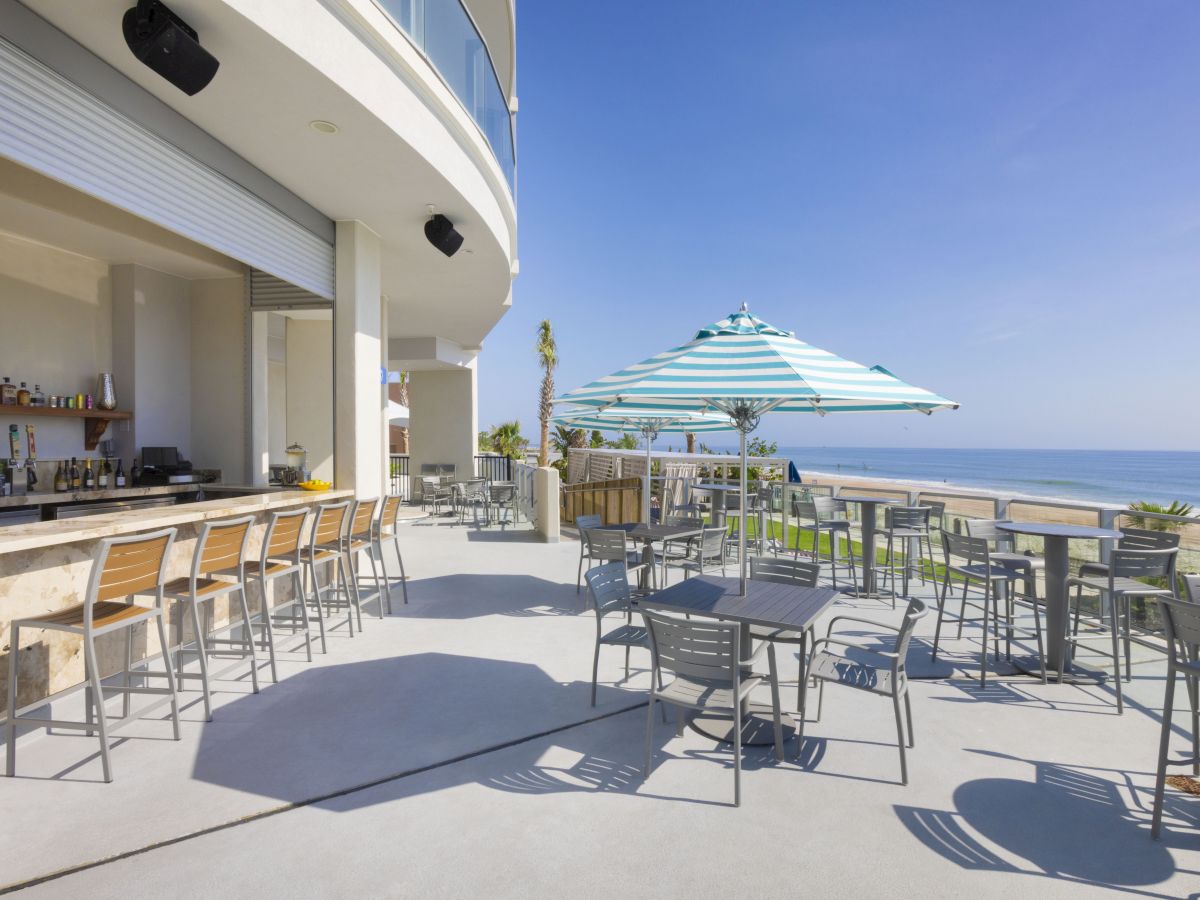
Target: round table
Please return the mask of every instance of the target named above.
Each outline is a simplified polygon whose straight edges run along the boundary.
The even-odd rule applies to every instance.
[[[1046,626],[1046,668],[1056,670],[1059,682],[1071,666],[1071,649],[1067,640],[1068,616],[1068,591],[1067,582],[1070,576],[1069,566],[1068,541],[1072,539],[1117,540],[1123,535],[1118,531],[1090,526],[1028,522],[1006,522],[995,525],[998,529],[1012,533],[1044,538]]]
[[[875,535],[877,519],[876,508],[881,505],[897,505],[902,502],[896,498],[868,495],[844,495],[840,494],[833,499],[859,505],[861,514],[863,572],[861,596],[871,597],[876,595],[875,572]],[[852,545],[850,551],[852,557]]]

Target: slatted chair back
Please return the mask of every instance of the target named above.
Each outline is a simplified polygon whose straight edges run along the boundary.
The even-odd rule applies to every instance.
[[[966,566],[983,565],[990,566],[990,557],[989,544],[986,538],[943,531],[942,540],[947,568],[961,568]]]
[[[983,539],[993,545],[997,551],[1004,550],[1015,551],[1015,535],[998,527],[1011,521],[1006,519],[965,519],[967,532],[970,536]]]
[[[846,502],[833,497],[823,496],[814,496],[813,501],[817,521],[842,520],[847,518],[848,512]]]
[[[1195,604],[1200,604],[1200,574],[1187,574],[1182,577],[1186,599]]]
[[[292,511],[281,511],[272,513],[263,541],[262,550],[262,560],[264,567],[268,559],[291,558],[295,559],[300,549],[304,525],[309,515],[308,508]]]
[[[583,531],[588,544],[588,554],[591,559],[602,561],[619,561],[623,563],[627,560],[630,549],[628,545],[626,532],[618,529],[593,528]]]
[[[490,498],[493,503],[506,503],[510,502],[515,498],[516,486],[512,484],[492,484],[490,492]]]
[[[931,509],[927,506],[916,506],[912,507],[898,506],[890,506],[885,508],[885,527],[889,528],[928,531]]]
[[[170,548],[176,535],[175,527],[156,532],[124,538],[107,538],[99,543],[89,579],[85,609],[85,626],[91,628],[94,603],[128,598],[134,594],[158,593],[165,580],[165,570]],[[155,601],[161,606],[162,596],[158,594]]]
[[[1194,673],[1200,673],[1200,663],[1197,656],[1197,647],[1200,643],[1200,604],[1171,597],[1160,596],[1155,598],[1159,604],[1170,660],[1171,667],[1189,669]],[[1178,655],[1180,648],[1184,651],[1183,656]]]
[[[599,514],[578,515],[575,519],[575,525],[582,535],[583,531],[595,528],[601,528],[603,525],[603,517]]]
[[[192,578],[198,578],[206,574],[235,569],[243,565],[251,527],[254,521],[253,515],[236,519],[205,523],[198,538],[197,550],[193,557]]]
[[[616,611],[623,611],[629,608],[631,600],[631,592],[625,566],[619,562],[612,562],[593,568],[584,574],[592,598],[597,617],[602,618],[605,614]]]
[[[801,587],[816,587],[821,566],[814,562],[762,556],[751,556],[749,560],[751,580],[785,584]]]
[[[926,602],[913,597],[909,602],[898,634],[895,651],[897,655],[896,668],[903,668],[910,643],[918,622],[929,612]]]
[[[343,532],[346,519],[351,505],[349,500],[336,503],[318,505],[316,521],[312,531],[311,544],[314,548],[319,547],[331,547],[339,542]]]
[[[394,494],[385,496],[382,506],[379,521],[382,528],[395,528],[398,516],[403,500],[403,496]]]
[[[376,509],[380,503],[378,498],[355,500],[350,528],[350,537],[365,540],[369,539]]]
[[[944,526],[946,506],[946,502],[942,501],[921,499],[918,504],[930,508],[929,524],[931,528],[935,528],[941,530]]]
[[[723,556],[728,535],[727,529],[720,526],[703,528],[700,543],[700,551],[703,558],[719,558]]]
[[[1181,534],[1177,532],[1161,531],[1150,529],[1126,527],[1121,528],[1122,537],[1118,541],[1116,549],[1127,550],[1157,550],[1177,548],[1180,544]]]
[[[816,503],[810,494],[807,498],[803,497],[797,497],[793,498],[793,515],[798,521],[815,524],[819,521]]]
[[[693,680],[722,685],[734,685],[738,678],[740,623],[715,622],[698,619],[680,619],[650,612],[643,612],[650,637],[653,674],[656,683],[663,684],[663,673],[670,673]]]
[[[695,528],[704,528],[704,519],[701,517],[675,514],[666,516],[665,524],[669,526],[673,526]]]
[[[1112,552],[1109,565],[1110,579],[1125,577],[1137,579],[1160,578],[1170,580],[1173,593],[1174,565],[1179,548],[1155,550],[1139,550],[1117,549]]]

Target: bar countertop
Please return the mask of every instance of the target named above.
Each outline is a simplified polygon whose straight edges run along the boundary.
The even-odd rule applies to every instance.
[[[70,543],[128,534],[208,520],[233,517],[353,497],[354,492],[349,490],[307,491],[299,490],[279,490],[253,495],[207,500],[199,502],[94,515],[77,518],[0,527],[0,555]],[[89,492],[86,499],[101,499],[96,492]]]

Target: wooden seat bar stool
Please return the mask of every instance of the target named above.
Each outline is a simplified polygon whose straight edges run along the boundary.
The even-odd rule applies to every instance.
[[[356,500],[345,536],[346,551],[356,591],[358,591],[359,563],[363,550],[367,552],[371,567],[379,608],[379,619],[385,616],[385,600],[383,587],[375,557],[376,546],[374,536],[375,513],[379,506],[379,498]],[[359,625],[360,631],[362,627],[360,612]]]
[[[386,593],[387,611],[391,614],[391,580],[387,569],[383,550],[385,541],[391,541],[399,563],[401,587],[404,604],[408,604],[407,580],[400,545],[398,531],[398,518],[403,498],[399,495],[389,495],[384,498],[378,518],[375,523],[374,540]]]
[[[301,556],[308,577],[312,584],[312,593],[306,595],[314,600],[319,615],[325,619],[327,607],[331,610],[338,594],[344,594],[349,634],[354,636],[354,615],[357,598],[357,591],[351,596],[350,590],[353,580],[347,564],[346,542],[342,539],[347,526],[351,504],[349,500],[319,505],[311,532],[308,546],[302,549]],[[318,565],[329,565],[330,573],[328,588],[331,592],[329,606],[325,605],[318,573]]]
[[[303,564],[301,555],[304,526],[310,515],[308,508],[294,511],[279,511],[272,513],[263,539],[260,558],[245,562],[245,573],[259,586],[260,604],[258,623],[261,629],[260,646],[268,652],[272,681],[277,682],[276,654],[274,624],[290,624],[293,635],[297,630],[297,611],[305,636],[305,650],[308,662],[312,662],[312,636],[303,576]],[[291,616],[277,616],[271,601],[270,584],[280,578],[291,578],[293,594],[291,601],[284,605],[291,606]],[[318,617],[322,653],[327,653],[323,618]]]
[[[109,538],[99,541],[89,577],[84,602],[52,613],[12,621],[6,728],[7,776],[15,775],[16,729],[20,723],[84,730],[88,735],[98,731],[104,782],[112,782],[108,735],[164,702],[170,701],[174,740],[181,740],[178,700],[173,665],[163,617],[165,567],[177,529],[171,528],[125,538]],[[87,722],[20,716],[16,706],[20,628],[56,630],[80,636],[83,640]],[[165,662],[164,671],[138,670],[139,678],[165,678],[166,688],[130,684],[133,627],[154,620]],[[123,685],[103,685],[95,648],[95,638],[125,629],[125,668]],[[106,691],[123,693],[123,711],[120,719],[110,722],[106,710]],[[164,695],[150,707],[130,713],[128,696],[132,693]],[[137,596],[154,596],[154,606],[142,606],[132,599]]]
[[[220,644],[243,658],[249,657],[253,692],[259,692],[257,660],[245,587],[245,557],[253,515],[234,519],[204,523],[197,541],[190,575],[177,578],[163,585],[165,597],[187,606],[194,631],[195,650],[188,650],[184,641],[184,615],[178,615],[175,622],[177,639],[176,662],[181,691],[185,680],[195,679],[201,682],[206,721],[212,721],[210,669],[211,648]],[[241,638],[221,638],[212,634],[213,602],[216,597],[238,594],[242,620]],[[191,651],[198,656],[199,672],[185,672],[184,655]],[[229,623],[232,629],[232,609]]]

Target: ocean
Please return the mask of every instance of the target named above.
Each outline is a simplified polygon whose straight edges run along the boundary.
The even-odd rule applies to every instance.
[[[878,478],[937,483],[1042,497],[1121,504],[1142,500],[1168,504],[1175,499],[1194,505],[1200,512],[1200,452],[1041,450],[834,448],[782,447],[776,455],[793,460],[799,470],[844,477]]]

